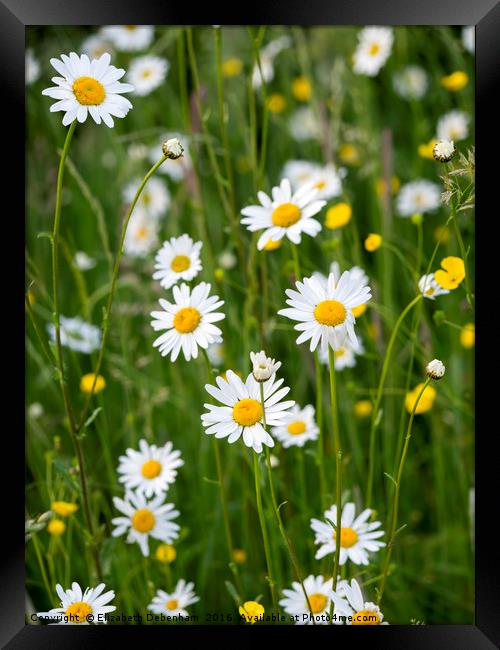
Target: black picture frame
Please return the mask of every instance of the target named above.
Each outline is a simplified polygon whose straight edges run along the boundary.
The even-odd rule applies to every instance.
[[[223,22],[228,25],[244,24],[419,25],[476,25],[476,45],[477,260],[495,261],[500,239],[494,235],[492,220],[498,221],[498,209],[492,214],[491,207],[497,205],[499,139],[497,98],[499,85],[500,51],[500,5],[494,0],[457,1],[453,0],[371,0],[318,0],[251,3],[251,14],[242,6],[225,8],[222,14],[212,2],[198,9],[178,3],[161,3],[156,0],[120,0],[0,0],[0,73],[4,114],[1,152],[5,167],[4,182],[17,212],[24,201],[24,56],[25,26],[32,25],[166,24],[178,25],[197,23]],[[206,643],[207,633],[215,640],[243,634],[260,638],[291,633],[295,635],[329,635],[329,627],[226,626],[222,632],[219,626],[194,626],[179,628],[137,626],[28,626],[24,619],[24,541],[22,496],[24,488],[24,445],[22,417],[23,378],[18,349],[14,342],[10,347],[8,409],[15,422],[4,433],[4,465],[9,465],[12,473],[2,472],[5,483],[2,505],[4,551],[1,555],[0,608],[0,643],[7,649],[108,647],[110,642],[119,643],[121,639],[151,645],[152,637]],[[391,626],[372,628],[336,627],[334,643],[350,634],[374,647],[403,649],[434,648],[478,650],[497,647],[500,642],[500,603],[498,545],[494,522],[498,515],[497,458],[491,447],[491,436],[497,436],[498,425],[488,425],[488,412],[495,423],[496,387],[486,374],[477,370],[476,489],[476,608],[475,625]],[[492,300],[486,289],[491,275],[487,262],[479,262],[477,270],[477,366],[487,368],[493,362],[491,341],[496,344],[496,327],[491,316]],[[13,259],[4,265],[4,278],[8,279],[6,304],[14,306],[15,320],[24,318],[24,274],[21,248],[24,244],[22,218],[17,214],[8,221],[17,227],[12,240]],[[8,327],[18,331],[20,348],[23,329],[13,324]]]

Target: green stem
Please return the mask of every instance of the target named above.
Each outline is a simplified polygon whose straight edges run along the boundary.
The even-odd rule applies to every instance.
[[[295,280],[300,282],[301,276],[300,264],[299,257],[297,247],[297,246],[290,241],[289,243],[291,248],[294,267]]]
[[[407,455],[412,434],[412,427],[417,406],[425,390],[431,381],[431,377],[428,377],[418,395],[413,406],[409,420],[405,441],[400,460],[396,479],[389,536],[384,564],[377,603],[380,604],[383,596],[386,581],[396,533],[401,481],[405,462]]]
[[[316,380],[316,419],[319,430],[316,460],[319,470],[320,485],[321,507],[323,511],[327,508],[326,497],[326,480],[324,460],[324,439],[323,416],[323,389],[322,370],[318,352],[319,351],[315,350],[314,357]]]

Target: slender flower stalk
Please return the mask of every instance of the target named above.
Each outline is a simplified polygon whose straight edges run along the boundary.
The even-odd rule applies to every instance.
[[[326,480],[324,460],[324,438],[323,415],[323,387],[322,370],[318,352],[319,351],[315,350],[314,357],[316,380],[316,412],[317,422],[319,430],[316,460],[319,469],[320,487],[321,507],[323,511],[327,508],[326,491]]]
[[[380,604],[383,596],[386,581],[396,533],[399,503],[401,481],[405,462],[407,455],[412,434],[412,427],[416,410],[419,402],[424,392],[432,379],[429,376],[424,383],[414,403],[408,424],[405,442],[400,459],[395,484],[391,520],[389,530],[389,536],[384,564],[377,603]]]

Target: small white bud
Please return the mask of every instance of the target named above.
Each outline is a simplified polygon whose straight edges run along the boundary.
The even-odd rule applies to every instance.
[[[184,149],[180,142],[177,138],[172,138],[163,143],[162,148],[163,153],[167,158],[172,159],[178,159],[183,155]]]
[[[433,155],[435,159],[441,162],[449,162],[455,154],[456,150],[453,141],[442,140],[437,142],[433,149]]]
[[[429,377],[436,380],[440,379],[444,376],[445,372],[445,366],[439,359],[435,359],[427,364],[426,368],[426,372]]]
[[[275,362],[275,360],[267,357],[264,351],[257,352],[259,353],[251,352],[250,357],[253,365],[253,369],[252,373],[255,380],[260,383],[268,380],[281,366],[281,362]]]

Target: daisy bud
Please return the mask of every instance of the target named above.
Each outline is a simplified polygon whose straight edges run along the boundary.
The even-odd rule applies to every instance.
[[[449,162],[456,153],[456,150],[453,141],[443,140],[439,140],[435,145],[433,149],[433,156],[437,161],[444,162]]]
[[[250,356],[253,366],[252,375],[257,382],[265,382],[278,370],[281,365],[281,362],[274,362],[276,360],[266,357],[264,350],[257,353],[251,351]]]
[[[445,373],[445,366],[439,359],[435,359],[427,364],[426,368],[426,372],[429,377],[435,380],[441,379]]]
[[[168,158],[174,160],[179,158],[183,155],[184,149],[180,142],[177,138],[172,138],[163,143],[162,148],[163,154]]]

